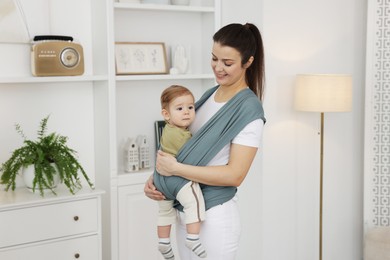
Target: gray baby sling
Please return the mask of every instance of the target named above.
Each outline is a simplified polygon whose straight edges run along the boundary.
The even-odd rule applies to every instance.
[[[263,107],[258,98],[249,88],[239,92],[232,98],[207,122],[195,133],[189,141],[185,143],[176,156],[177,161],[186,164],[200,166],[204,166],[226,145],[231,142],[238,133],[249,123],[257,119],[261,119],[265,122]],[[233,198],[237,190],[237,187],[225,186],[213,186],[200,184],[204,197],[206,206],[206,210],[216,205],[221,204]],[[170,200],[175,200],[177,193],[189,180],[176,176],[161,176],[155,169],[154,174],[154,184],[159,191],[163,192],[166,198]],[[214,93],[219,86],[215,86],[204,93],[202,97],[196,102],[195,107],[197,109],[202,106],[207,99]],[[181,205],[176,200],[175,207],[182,211]]]

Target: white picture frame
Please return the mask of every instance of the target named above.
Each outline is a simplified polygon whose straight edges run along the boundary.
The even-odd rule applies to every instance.
[[[165,45],[163,42],[115,42],[116,75],[129,75],[152,74],[168,74],[168,69]]]

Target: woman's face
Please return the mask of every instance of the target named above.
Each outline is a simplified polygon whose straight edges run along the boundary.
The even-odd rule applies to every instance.
[[[246,84],[245,81],[245,77],[246,67],[242,66],[242,62],[240,53],[234,48],[227,46],[221,46],[218,42],[214,42],[212,50],[212,55],[211,66],[215,75],[216,80],[218,84],[223,86],[238,85]]]

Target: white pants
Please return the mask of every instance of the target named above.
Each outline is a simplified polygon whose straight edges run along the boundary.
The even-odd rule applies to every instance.
[[[233,199],[221,205],[216,206],[206,211],[206,219],[202,223],[200,234],[200,239],[207,253],[207,257],[203,259],[212,260],[234,260],[238,249],[239,240],[241,231],[241,227],[237,202],[237,197],[234,197]],[[181,260],[198,260],[201,258],[198,257],[190,250],[185,246],[186,232],[185,215],[180,211],[176,227],[177,231],[177,243]]]
[[[205,219],[205,204],[202,192],[200,187],[198,183],[190,181],[180,189],[177,195],[177,199],[184,208],[184,212],[186,216],[186,224],[200,222]],[[173,207],[173,200],[163,200],[158,202],[159,207],[158,222],[158,226],[164,226],[171,225],[176,223],[176,211]]]

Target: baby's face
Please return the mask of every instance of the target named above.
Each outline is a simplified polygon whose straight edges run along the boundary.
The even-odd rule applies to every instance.
[[[195,117],[195,109],[194,100],[192,96],[193,95],[184,95],[176,98],[170,103],[169,108],[169,118],[168,122],[173,125],[178,126],[176,127],[186,128],[192,123]]]

